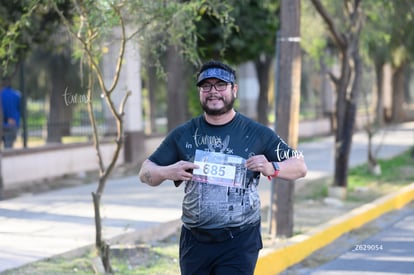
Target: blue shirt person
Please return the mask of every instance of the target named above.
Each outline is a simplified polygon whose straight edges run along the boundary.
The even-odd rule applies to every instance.
[[[21,107],[21,96],[19,92],[11,88],[9,79],[4,79],[4,88],[0,91],[3,116],[3,140],[5,148],[12,148],[15,141],[17,137],[17,133],[20,125]]]

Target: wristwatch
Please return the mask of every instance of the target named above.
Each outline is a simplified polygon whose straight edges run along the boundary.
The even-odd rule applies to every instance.
[[[273,175],[269,176],[268,177],[269,180],[273,179],[271,178],[276,178],[278,176],[280,169],[280,168],[277,162],[272,162],[272,164],[274,168],[275,171]]]

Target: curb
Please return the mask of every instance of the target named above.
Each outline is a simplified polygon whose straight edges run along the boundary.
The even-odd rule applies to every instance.
[[[316,228],[311,230],[307,233],[292,237],[288,240],[287,244],[272,251],[269,251],[260,255],[255,270],[255,275],[273,275],[278,274],[291,266],[300,262],[317,250],[327,245],[335,240],[345,233],[357,228],[373,220],[390,211],[399,209],[414,200],[414,183],[411,184],[395,192],[377,199],[371,203],[366,204],[355,209]]]

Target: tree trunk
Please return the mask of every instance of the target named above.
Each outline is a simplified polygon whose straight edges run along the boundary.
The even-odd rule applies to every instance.
[[[383,79],[384,74],[383,70],[384,68],[384,64],[382,63],[375,63],[376,81],[377,102],[376,103],[376,115],[375,120],[374,120],[379,127],[382,127],[384,124],[384,84],[383,86],[384,77]]]
[[[92,192],[93,203],[95,216],[95,229],[96,235],[95,242],[95,246],[102,261],[103,267],[104,265],[105,272],[110,273],[114,272],[110,263],[110,246],[104,240],[102,236],[102,222],[100,212],[100,203],[102,194]]]
[[[269,124],[268,115],[268,109],[269,103],[268,98],[269,86],[269,82],[270,70],[272,62],[271,58],[269,56],[263,55],[262,58],[257,59],[255,62],[256,71],[258,76],[259,86],[260,87],[259,92],[259,97],[257,105],[257,112],[258,122],[267,125]]]
[[[63,55],[54,56],[49,68],[50,72],[51,87],[49,113],[47,125],[48,130],[47,133],[47,143],[61,143],[62,137],[70,135],[70,124],[72,116],[72,107],[76,104],[86,104],[80,102],[79,97],[82,96],[75,91],[72,91],[73,87],[68,86],[68,69],[71,65],[67,57]]]
[[[392,108],[391,121],[395,123],[403,122],[406,117],[404,105],[405,105],[404,98],[404,81],[405,63],[397,67],[393,67],[392,80],[393,93],[392,102]]]
[[[405,67],[404,72],[404,92],[404,96],[405,100],[408,104],[412,103],[413,99],[410,92],[411,74],[411,66],[407,61],[407,64],[403,67]]]
[[[187,118],[187,101],[188,99],[186,94],[187,88],[187,78],[184,61],[178,49],[173,46],[169,46],[167,53],[167,94],[168,102],[167,110],[168,126],[168,131],[170,131],[180,124],[184,122]]]
[[[347,72],[341,76],[341,87],[338,89],[342,91],[341,98],[337,105],[341,112],[338,112],[337,120],[338,128],[336,132],[335,145],[335,163],[334,186],[347,187],[347,179],[349,167],[349,158],[351,147],[356,115],[358,95],[360,90],[360,85],[362,73],[362,69],[357,40],[350,44],[351,49],[346,49],[342,52],[345,53],[350,52],[350,55],[344,54],[344,59],[343,66]],[[348,93],[348,88],[351,91]]]
[[[328,73],[329,69],[325,62],[320,57],[321,75],[321,87],[322,115],[329,118],[330,126],[330,133],[332,134],[336,131],[335,108],[335,101],[334,96],[335,96],[330,79],[329,80]],[[325,48],[325,55],[332,57],[331,50]]]
[[[334,186],[346,187],[347,185],[348,164],[350,143],[351,143],[350,135],[352,135],[353,129],[347,128],[348,123],[347,118],[349,116],[348,107],[353,106],[348,102],[347,95],[347,91],[350,85],[349,80],[351,78],[349,64],[349,56],[346,55],[347,49],[342,50],[343,54],[342,67],[340,79],[337,89],[338,98],[337,99],[336,110],[337,108],[336,117],[336,124],[337,126],[335,134],[335,163],[334,182]]]
[[[281,28],[279,41],[280,45],[279,64],[279,73],[276,117],[277,123],[277,132],[291,147],[296,148],[298,143],[299,108],[300,98],[301,62],[301,56],[299,40],[300,32],[300,0],[282,0],[281,5]],[[274,182],[276,185],[276,202],[273,200],[275,212],[276,228],[276,235],[289,237],[293,235],[293,205],[294,181],[283,181],[277,178]]]
[[[333,40],[339,52],[341,63],[341,69],[339,77],[331,73],[331,78],[336,88],[337,95],[336,110],[335,154],[334,187],[340,187],[346,190],[349,161],[349,157],[352,141],[357,106],[357,102],[360,86],[362,71],[362,67],[359,52],[359,39],[362,26],[362,21],[361,0],[352,1],[348,0],[344,1],[344,5],[346,18],[346,22],[341,23],[345,25],[349,25],[348,31],[345,33],[340,32],[336,26],[332,17],[319,0],[311,0],[314,6],[325,22]]]

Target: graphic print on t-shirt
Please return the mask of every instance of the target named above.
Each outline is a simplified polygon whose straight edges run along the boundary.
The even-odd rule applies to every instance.
[[[216,152],[232,154],[233,150],[229,148],[230,138],[229,134],[223,139],[219,136],[207,135],[205,134],[203,135],[199,133],[198,127],[195,131],[194,136],[194,141],[196,148],[205,147],[206,145],[210,152]]]
[[[245,181],[247,169],[245,163],[245,159],[237,156],[220,153],[196,150],[194,162],[199,168],[193,170],[193,176],[192,180],[205,183],[231,187],[241,188],[245,189],[246,185]]]
[[[150,156],[150,160],[160,165],[170,165],[181,160],[194,162],[196,151],[211,152],[246,159],[252,156],[262,154],[269,160],[281,162],[283,157],[290,157],[291,148],[285,143],[270,128],[264,127],[242,115],[238,112],[232,121],[224,125],[219,126],[208,124],[202,115],[187,122],[170,133],[156,151]],[[246,169],[245,180],[245,188],[233,187],[207,183],[194,177],[189,181],[185,182],[184,188],[183,209],[182,221],[189,227],[211,228],[218,228],[238,226],[245,224],[257,222],[260,218],[260,198],[257,190],[260,179],[260,173]],[[218,166],[213,173],[221,172]]]

